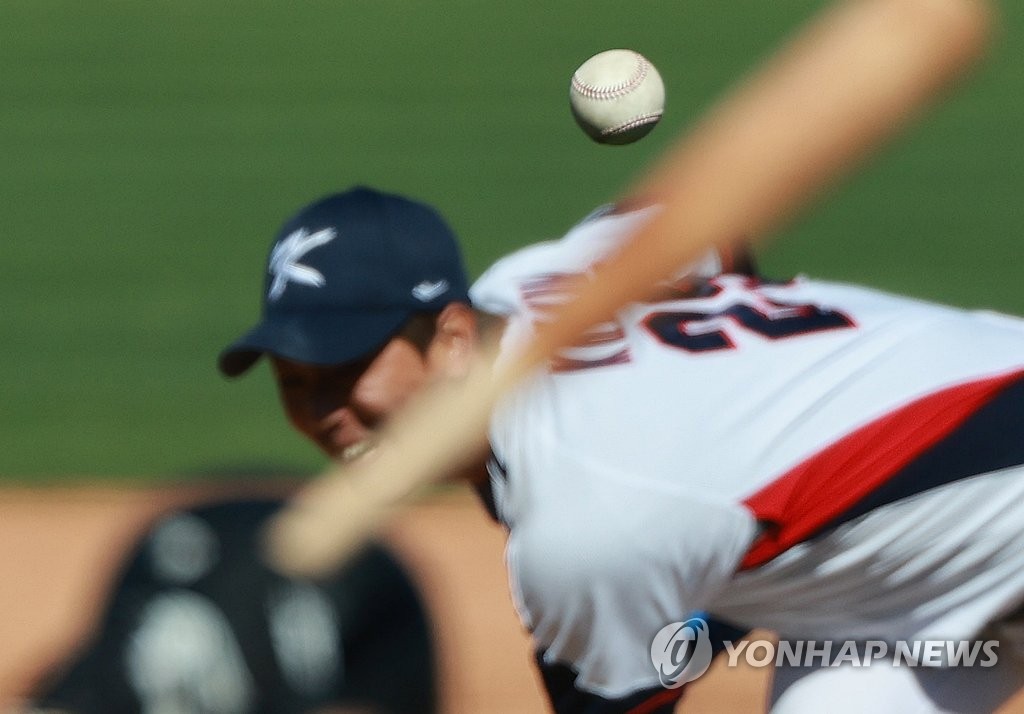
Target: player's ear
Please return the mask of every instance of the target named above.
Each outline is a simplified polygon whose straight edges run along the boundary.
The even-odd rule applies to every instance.
[[[450,303],[437,314],[434,337],[427,350],[427,361],[439,376],[458,378],[465,376],[469,369],[478,337],[478,328],[475,313],[469,305],[462,303]]]

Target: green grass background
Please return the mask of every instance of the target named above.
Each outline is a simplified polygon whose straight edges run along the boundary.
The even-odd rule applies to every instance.
[[[280,222],[306,201],[359,182],[414,195],[437,204],[460,233],[473,276],[507,250],[560,233],[591,207],[616,195],[725,88],[822,3],[816,0],[563,0],[559,2],[344,0],[297,2],[2,0],[0,21],[0,479],[47,483],[81,478],[169,480],[208,472],[317,469],[322,459],[283,422],[265,365],[238,382],[223,381],[214,367],[217,352],[256,318],[265,252]],[[1024,312],[1020,236],[1024,221],[1024,3],[1004,2],[999,36],[989,58],[970,83],[891,150],[762,249],[768,271],[852,280],[961,304]],[[652,135],[632,147],[601,147],[586,140],[567,112],[567,83],[572,70],[589,55],[609,47],[633,47],[647,54],[662,71],[668,90],[667,116]]]

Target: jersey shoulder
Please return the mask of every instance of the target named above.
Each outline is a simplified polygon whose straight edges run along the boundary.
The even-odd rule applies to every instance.
[[[560,281],[585,272],[596,263],[610,256],[622,243],[660,210],[656,205],[626,212],[617,212],[612,204],[598,208],[574,226],[561,238],[537,243],[518,250],[496,261],[471,287],[470,298],[476,308],[492,314],[506,316],[529,311],[533,308],[557,300]],[[699,260],[683,269],[680,273],[713,276],[723,271],[723,263],[717,251],[709,251]]]

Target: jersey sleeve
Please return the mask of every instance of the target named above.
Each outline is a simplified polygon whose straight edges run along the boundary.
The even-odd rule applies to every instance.
[[[611,701],[661,686],[658,666],[651,649],[658,632],[685,619],[689,612],[709,606],[727,584],[756,532],[756,525],[744,507],[670,485],[639,480],[633,472],[610,468],[549,444],[553,430],[540,421],[521,446],[509,443],[509,479],[520,479],[505,491],[502,512],[512,516],[506,554],[514,603],[545,664],[566,666],[574,670],[573,689]],[[540,413],[524,401],[521,411],[503,413],[502,419]],[[530,509],[519,501],[530,500]]]
[[[544,650],[536,652],[536,661],[553,711],[557,714],[658,714],[671,714],[679,701],[685,699],[687,684],[670,690],[660,685],[649,686],[614,697],[607,697],[588,691],[579,685],[579,672],[570,665],[550,659]],[[706,621],[713,659],[725,650],[725,642],[736,642],[747,634],[747,630],[714,618],[703,612],[697,612],[692,617],[699,617]]]

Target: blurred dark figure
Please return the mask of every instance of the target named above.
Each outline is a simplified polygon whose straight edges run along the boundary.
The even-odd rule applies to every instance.
[[[159,520],[143,538],[115,585],[94,639],[71,658],[46,674],[36,688],[28,711],[55,710],[78,714],[294,714],[310,712],[359,712],[363,714],[427,714],[437,711],[434,655],[429,621],[414,585],[395,559],[383,548],[372,544],[340,572],[314,583],[286,578],[269,570],[258,556],[261,525],[282,503],[276,499],[222,502],[175,512]]]

